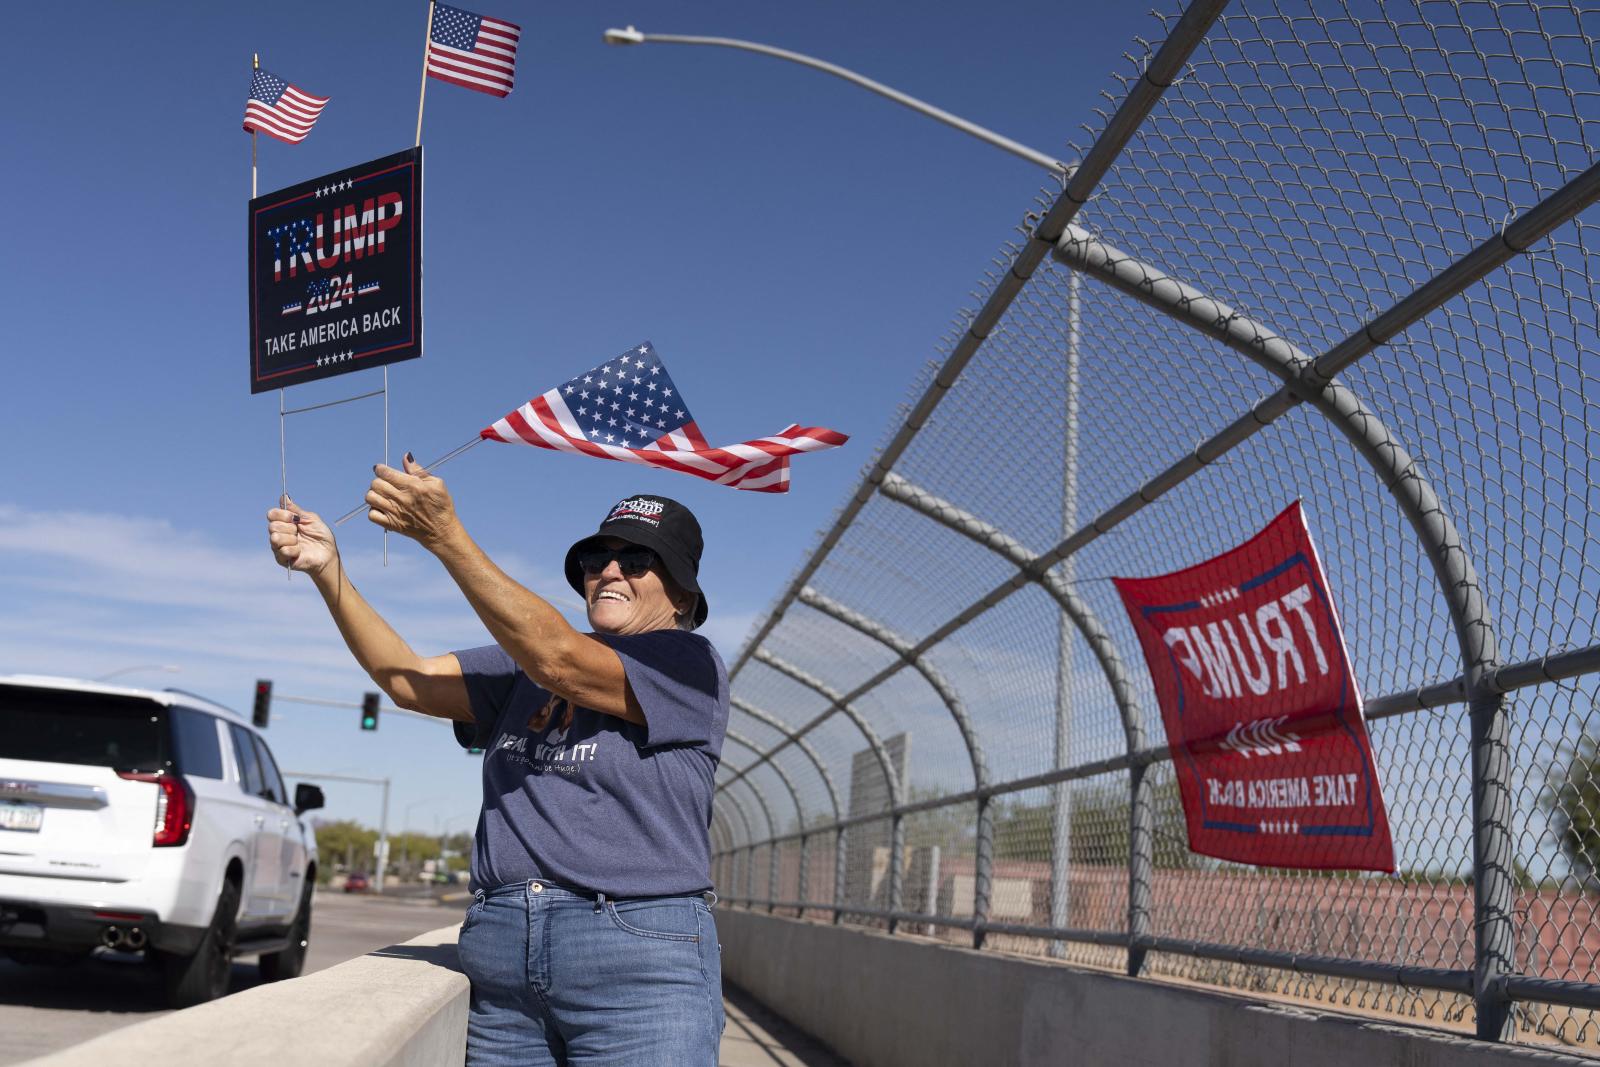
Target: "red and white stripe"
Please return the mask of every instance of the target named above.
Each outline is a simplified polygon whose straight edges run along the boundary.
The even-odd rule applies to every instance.
[[[488,17],[482,17],[473,51],[468,52],[429,39],[426,68],[428,75],[457,85],[503,98],[513,90],[516,52],[521,30],[515,24]]]
[[[508,443],[515,443],[678,471],[738,489],[780,493],[788,490],[790,456],[836,447],[848,441],[848,436],[826,428],[791,426],[771,436],[717,448],[708,447],[693,422],[641,449],[597,443],[586,438],[556,389],[535,398],[480,432],[480,438]]]
[[[257,99],[248,99],[243,125],[244,130],[260,132],[292,144],[301,142],[312,129],[330,98],[318,97],[306,93],[291,85],[286,88],[274,106]]]

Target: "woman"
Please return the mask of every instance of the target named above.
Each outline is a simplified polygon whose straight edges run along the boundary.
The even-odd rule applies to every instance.
[[[309,574],[356,659],[398,706],[454,720],[459,741],[484,747],[484,798],[471,865],[473,896],[459,939],[461,961],[472,984],[467,1057],[468,1066],[715,1064],[723,1021],[718,940],[709,906],[709,826],[714,775],[728,718],[727,672],[710,642],[692,632],[708,615],[697,577],[703,539],[693,514],[671,499],[640,494],[617,503],[594,534],[575,543],[565,556],[566,579],[583,596],[593,633],[578,632],[549,603],[507,577],[466,534],[442,481],[424,472],[407,453],[403,471],[380,466],[366,499],[371,522],[413,539],[441,561],[496,643],[434,657],[419,657],[350,585],[328,525],[288,500],[268,512],[269,539],[278,563]]]

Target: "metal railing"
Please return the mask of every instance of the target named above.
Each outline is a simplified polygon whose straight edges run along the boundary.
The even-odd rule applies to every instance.
[[[1531,1038],[1600,1048],[1600,713],[1598,521],[1589,517],[1600,452],[1600,320],[1593,297],[1600,247],[1581,215],[1600,195],[1600,18],[1575,4],[1298,4],[1277,3],[1198,3],[1163,19],[1163,44],[1120,75],[1119,102],[1058,189],[1042,197],[884,448],[731,666],[734,713],[713,831],[718,892],[740,904],[952,937],[994,947],[1471,1027],[1483,1039]],[[1397,876],[1255,869],[1189,854],[1171,764],[1142,657],[1108,576],[1171,571],[1239,543],[1296,496],[1302,499],[1326,562],[1365,702],[1401,869]]]

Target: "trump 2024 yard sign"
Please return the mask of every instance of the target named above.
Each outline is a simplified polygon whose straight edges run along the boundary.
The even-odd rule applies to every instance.
[[[1156,577],[1114,579],[1139,639],[1153,681],[1179,783],[1191,850],[1205,855],[1252,864],[1296,868],[1394,870],[1393,846],[1360,701],[1336,612],[1299,503],[1295,503],[1246,544],[1186,570]]]
[[[252,199],[249,206],[250,384],[254,393],[422,356],[421,262],[422,150],[417,147]]]

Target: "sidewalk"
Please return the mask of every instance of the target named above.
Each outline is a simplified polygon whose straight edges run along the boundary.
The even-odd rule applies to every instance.
[[[850,1067],[849,1062],[840,1058],[769,1011],[743,991],[724,983],[725,1022],[718,1067]]]

